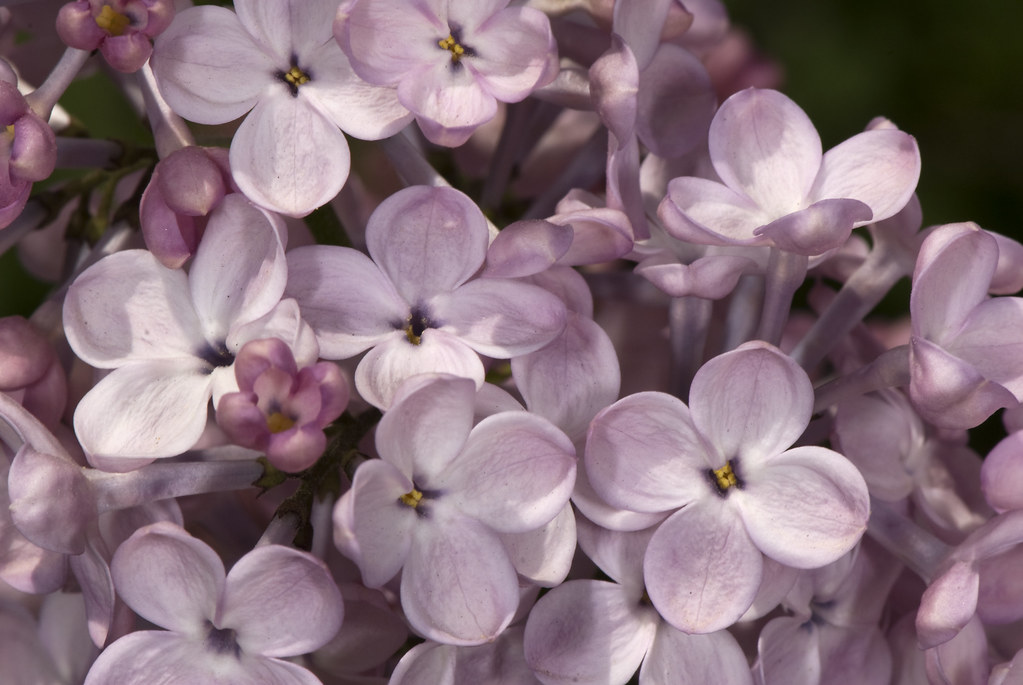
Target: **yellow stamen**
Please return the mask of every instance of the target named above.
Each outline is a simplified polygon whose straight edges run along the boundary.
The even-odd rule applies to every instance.
[[[452,35],[450,35],[446,38],[438,41],[438,46],[443,49],[450,51],[452,55],[451,58],[453,62],[457,63],[465,53],[465,49],[456,41]]]
[[[8,141],[13,141],[15,134],[15,129],[14,124],[6,125],[5,131]]]
[[[296,66],[292,66],[284,75],[284,79],[290,84],[295,86],[299,86],[309,82],[310,79],[308,75]]]
[[[295,420],[279,411],[277,411],[269,415],[267,419],[267,426],[272,434],[276,434],[291,429],[295,424]]]
[[[112,36],[122,36],[131,22],[129,17],[116,11],[109,5],[104,5],[99,15],[95,19],[95,23],[103,30]]]
[[[414,334],[412,322],[411,322],[403,329],[409,342],[415,345],[421,344],[421,335]]]
[[[404,494],[399,497],[400,502],[415,509],[424,496],[421,492],[413,488],[410,492]]]
[[[722,491],[738,485],[738,480],[729,461],[723,467],[713,470],[713,474],[715,478],[718,488]]]

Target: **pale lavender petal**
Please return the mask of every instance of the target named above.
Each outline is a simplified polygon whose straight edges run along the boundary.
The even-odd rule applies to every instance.
[[[241,25],[262,46],[272,54],[285,58],[294,55],[302,62],[309,61],[310,53],[317,47],[331,39],[331,26],[338,4],[335,0],[283,0],[279,2],[262,2],[258,0],[238,0],[234,4]]]
[[[904,461],[923,442],[922,427],[903,398],[896,399],[886,394],[869,394],[842,401],[837,408],[834,424],[834,433],[838,442],[836,448],[856,465],[863,475],[871,494],[887,501],[897,501],[909,495],[915,483]]]
[[[755,230],[753,235],[770,238],[774,246],[791,253],[810,256],[816,256],[840,247],[847,241],[854,226],[868,222],[871,218],[870,207],[856,199],[825,199],[787,215]]]
[[[543,84],[543,80],[553,79],[554,73],[548,74],[549,63],[556,52],[556,45],[547,16],[539,10],[528,7],[510,7],[488,17],[480,26],[475,35],[477,54],[466,63],[490,94],[502,102],[517,102],[525,98],[536,87]]]
[[[406,2],[399,0],[378,0],[374,2],[354,2],[343,21],[340,12],[334,28],[335,36],[348,55],[356,72],[368,82],[380,85],[395,85],[410,70],[410,66],[434,60],[449,60],[432,40],[422,40],[423,36],[444,38],[449,30],[446,24],[434,14],[421,6],[410,12]]]
[[[511,278],[529,276],[547,269],[561,258],[573,243],[573,228],[539,220],[517,221],[501,230],[488,249],[485,268],[483,274],[488,277]]]
[[[634,243],[631,224],[625,214],[619,210],[608,208],[585,208],[572,211],[562,210],[559,203],[558,214],[549,218],[549,222],[570,226],[573,231],[572,243],[568,251],[560,258],[558,263],[571,266],[594,264],[613,260],[623,256],[631,250]]]
[[[511,363],[513,378],[529,410],[546,418],[563,430],[572,439],[583,438],[593,417],[618,397],[621,378],[617,355],[611,340],[601,327],[592,320],[570,312],[563,333],[549,344],[533,353],[513,359]]]
[[[220,654],[206,650],[201,640],[188,639],[176,633],[163,631],[141,631],[127,635],[108,647],[93,665],[85,681],[85,685],[190,685],[213,682],[211,678],[219,685],[321,685],[321,681],[306,669],[288,662],[243,654],[237,658],[232,654]]]
[[[808,424],[813,408],[813,388],[806,374],[793,360],[776,348],[766,343],[753,341],[709,361],[695,375],[690,392],[690,404],[693,424],[714,448],[722,461],[714,469],[736,456],[749,465],[769,459],[792,445]]]
[[[941,427],[963,429],[977,426],[998,409],[1017,406],[1018,401],[1008,389],[983,377],[974,366],[950,354],[938,346],[924,339],[913,337],[910,343],[910,397],[914,407],[926,421]]]
[[[479,386],[484,382],[484,368],[477,354],[459,339],[443,330],[428,329],[422,334],[420,344],[414,345],[407,338],[404,332],[398,331],[370,351],[360,362],[355,374],[355,385],[360,395],[368,402],[380,408],[388,408],[392,403],[394,395],[401,383],[415,375],[426,373],[444,373],[471,379]]]
[[[987,298],[987,291],[996,268],[998,257],[997,241],[973,222],[943,225],[930,233],[921,246],[913,276],[913,287],[910,300],[910,308],[914,334],[940,344],[955,336],[973,309]]]
[[[141,529],[118,547],[111,563],[111,572],[120,597],[138,614],[152,623],[201,641],[215,613],[225,578],[224,567],[218,555],[206,544],[188,534],[182,527],[166,522],[159,522]]]
[[[722,104],[710,127],[709,134],[710,156],[718,175],[729,188],[744,193],[773,218],[780,217],[802,207],[820,168],[822,157],[821,143],[815,127],[802,109],[786,96],[775,90],[749,88],[733,95]]]
[[[412,305],[422,304],[437,294],[450,292],[467,281],[482,266],[486,257],[489,235],[484,215],[469,198],[459,191],[444,187],[413,186],[393,194],[378,206],[367,223],[366,238],[369,254],[389,278],[403,298]]]
[[[758,672],[758,681],[766,685],[819,685],[822,667],[819,651],[819,630],[814,624],[806,625],[803,618],[792,616],[780,616],[767,623],[762,630],[757,644],[758,660],[755,666]]]
[[[104,368],[116,367],[130,361],[177,358],[193,354],[204,339],[190,300],[185,273],[163,267],[150,252],[143,250],[129,250],[106,257],[80,275],[71,285],[65,299],[63,313],[64,325],[69,342],[78,357],[93,366]],[[124,283],[131,283],[133,288],[125,288]]]
[[[998,297],[981,302],[971,313],[964,323],[962,331],[954,340],[950,340],[944,345],[948,352],[970,363],[986,378],[1006,387],[1018,399],[1023,398],[1023,298],[1009,297]]]
[[[414,486],[411,480],[390,464],[382,460],[369,460],[357,469],[352,488],[337,503],[334,514],[336,535],[351,536],[353,549],[358,555],[353,559],[359,565],[365,584],[370,587],[380,587],[396,575],[405,563],[417,526],[417,510],[400,502],[401,496],[411,492]]]
[[[999,257],[995,273],[988,291],[997,295],[1012,295],[1023,289],[1023,244],[1011,238],[992,231],[987,232],[995,238],[998,245]]]
[[[730,626],[745,612],[755,597],[762,578],[763,556],[747,534],[741,518],[729,504],[716,496],[709,496],[683,508],[664,521],[651,538],[644,561],[644,577],[649,597],[662,617],[678,629],[688,633],[710,633]]]
[[[356,75],[344,54],[334,40],[329,40],[316,51],[310,60],[316,67],[309,82],[302,85],[300,92],[301,97],[306,98],[329,120],[351,136],[365,140],[376,140],[396,134],[412,120],[413,116],[399,101],[395,89],[368,84]],[[329,0],[330,4],[336,4],[335,0]]]
[[[915,138],[894,128],[862,132],[830,149],[823,156],[819,173],[809,194],[811,202],[829,198],[851,198],[867,204],[873,213],[873,222],[889,218],[906,206],[916,187],[921,167],[920,153]]]
[[[636,266],[635,272],[650,281],[663,292],[673,297],[691,296],[715,300],[726,297],[734,290],[739,278],[745,274],[757,271],[757,263],[747,257],[727,255],[710,255],[696,259],[690,264],[681,264],[671,254],[662,254],[646,258]]]
[[[652,61],[644,67],[642,55],[636,55],[641,66],[638,96],[638,114],[636,132],[639,138],[652,153],[667,158],[677,158],[691,151],[704,140],[715,110],[716,99],[707,70],[698,58],[682,47],[669,43],[660,43],[653,55]],[[647,14],[645,6],[639,13]]]
[[[501,534],[500,537],[519,576],[540,587],[555,587],[564,581],[570,569],[576,549],[576,522],[572,507],[567,504],[554,519],[534,531]]]
[[[729,245],[767,244],[767,239],[754,236],[755,229],[770,222],[771,218],[755,205],[750,199],[719,183],[701,178],[684,177],[674,179],[668,183],[668,193],[658,208],[658,214],[669,234],[678,239],[698,244]]]
[[[672,4],[672,0],[653,0],[644,4],[624,3],[615,5],[613,15],[613,29],[625,42],[635,54],[637,63],[640,69],[644,69],[654,57],[655,51],[659,45],[664,24]]]
[[[396,653],[409,637],[407,626],[397,611],[392,608],[383,592],[367,588],[360,583],[352,582],[341,582],[339,587],[344,603],[344,619],[341,629],[329,643],[319,649],[312,658],[317,665],[329,672],[349,673],[367,671],[381,665]]]
[[[401,604],[411,625],[425,637],[449,644],[462,645],[480,644],[494,639],[512,620],[519,603],[518,584],[513,566],[496,534],[480,524],[445,507],[434,506],[425,525],[419,526],[403,571],[401,585]]]
[[[477,279],[464,284],[449,295],[435,298],[431,303],[431,312],[441,327],[481,354],[497,358],[507,358],[533,352],[553,340],[564,329],[566,316],[564,304],[558,297],[540,287],[525,283],[503,279]]]
[[[409,315],[409,305],[398,294],[391,283],[375,264],[363,254],[350,248],[317,245],[295,249],[288,253],[288,282],[285,294],[299,301],[303,317],[315,330],[322,357],[329,359],[341,359],[353,356],[371,347],[404,326]]]
[[[625,588],[636,597],[641,597],[644,591],[643,578],[643,559],[651,537],[656,530],[656,526],[634,532],[623,532],[605,529],[581,517],[578,522],[578,539],[580,549],[605,573],[614,581]]]
[[[347,180],[350,167],[350,153],[346,139],[337,126],[301,97],[293,97],[283,87],[280,92],[261,99],[236,132],[230,147],[230,163],[234,179],[243,193],[259,205],[289,216],[302,217],[331,200]]]
[[[198,441],[206,424],[212,382],[204,363],[197,359],[184,358],[133,364],[116,369],[94,386],[78,404],[74,417],[75,432],[88,456],[117,458],[124,457],[149,459],[173,456],[188,450]]]
[[[728,631],[689,635],[662,623],[658,628],[653,643],[640,671],[639,685],[655,685],[672,682],[707,683],[718,682],[730,685],[752,685],[753,679],[743,651],[734,637]]]
[[[642,392],[623,398],[597,415],[592,422],[587,439],[585,463],[590,483],[599,496],[614,506],[638,512],[655,513],[684,506],[696,499],[710,493],[710,484],[705,473],[711,465],[706,455],[707,447],[692,423],[689,410],[680,400],[664,393]]]
[[[669,515],[670,511],[643,513],[626,510],[612,505],[604,501],[593,489],[583,464],[577,469],[576,486],[572,496],[572,501],[579,510],[585,517],[610,530],[619,531],[637,531],[656,525]]]
[[[458,653],[461,648],[429,641],[417,645],[403,655],[388,681],[388,685],[456,685],[455,675]]]
[[[974,565],[965,561],[958,561],[951,565],[936,579],[930,585],[922,596],[916,618],[916,628],[920,646],[925,649],[935,647],[952,639],[968,624],[975,614],[977,607],[980,577]]]
[[[987,685],[989,669],[989,645],[985,628],[979,619],[973,618],[955,637],[931,650],[925,652],[926,666],[929,682],[962,685]]]
[[[553,519],[567,503],[574,485],[576,456],[572,442],[551,423],[534,414],[516,411],[498,414],[484,419],[470,433],[463,449],[441,470],[437,468],[429,485],[444,492],[445,501],[500,533],[519,533],[536,529]]]
[[[11,462],[8,478],[9,512],[12,520],[22,534],[34,543],[46,549],[67,554],[81,554],[84,550],[86,529],[95,523],[98,514],[95,494],[80,466],[63,455],[57,456],[38,451],[26,442]],[[54,493],[60,493],[59,500],[55,501]]]
[[[398,87],[398,95],[400,103],[414,113],[424,135],[434,144],[449,147],[461,146],[478,127],[494,118],[497,112],[497,101],[468,68],[452,70],[449,62],[445,61],[417,70],[402,80]]]
[[[189,286],[191,297],[207,340],[216,343],[225,341],[232,326],[249,322],[266,314],[280,301],[287,279],[287,266],[282,245],[278,236],[280,219],[272,217],[249,202],[240,194],[234,193],[225,197],[213,212],[189,272]]]
[[[219,626],[236,630],[238,645],[244,652],[272,657],[295,656],[313,652],[334,637],[341,625],[344,612],[340,593],[328,569],[322,561],[303,551],[279,545],[268,545],[252,550],[238,561],[227,575],[215,623]]]
[[[69,556],[68,564],[81,589],[87,620],[87,630],[92,641],[98,646],[104,645],[112,633],[119,630],[114,624],[119,609],[124,610],[126,605],[118,597],[115,591],[109,560],[111,555],[104,541],[98,535],[92,534],[87,537],[87,544],[84,554]],[[122,621],[120,630],[127,630],[130,626]]]
[[[219,124],[238,118],[253,107],[268,87],[279,86],[274,77],[275,71],[287,66],[259,48],[242,26],[236,14],[225,8],[213,6],[203,6],[188,9],[177,15],[169,28],[158,37],[151,61],[162,94],[177,114],[192,121],[208,124]]]
[[[981,466],[981,481],[986,501],[999,512],[1012,509],[1023,509],[1023,432],[1016,432],[1001,440],[989,453]]]
[[[799,568],[816,568],[835,561],[853,547],[865,531],[869,512],[869,496],[865,482],[856,467],[842,455],[824,448],[808,446],[794,449],[777,456],[761,467],[751,468],[743,474],[745,481],[743,489],[730,495],[741,515],[750,538],[763,553],[781,563]]]
[[[469,379],[448,376],[418,378],[403,386],[390,409],[381,420],[376,431],[376,446],[381,458],[393,464],[406,476],[424,479],[419,485],[434,489],[453,460],[462,451],[473,425],[476,386]]]
[[[649,607],[644,607],[624,588],[610,582],[591,580],[576,580],[564,584],[541,598],[533,608],[526,624],[524,648],[526,661],[545,685],[576,683],[600,683],[624,685],[636,671],[654,640],[659,618]]]

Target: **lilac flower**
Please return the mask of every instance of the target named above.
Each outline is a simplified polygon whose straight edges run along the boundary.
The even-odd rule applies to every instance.
[[[367,587],[381,587],[401,571],[401,605],[412,627],[429,639],[454,645],[473,645],[493,640],[511,622],[520,601],[515,568],[498,534],[529,532],[551,521],[566,505],[574,483],[575,455],[570,440],[546,420],[526,412],[514,411],[492,415],[472,427],[476,391],[470,379],[430,375],[408,380],[378,426],[376,446],[381,458],[363,463],[356,472],[352,488],[338,502],[334,512],[335,540],[341,550],[358,564]]]
[[[102,652],[87,675],[86,685],[147,685],[152,682],[183,683],[215,682],[232,685],[258,682],[267,685],[317,685],[321,682],[307,670],[281,658],[310,653],[331,639],[342,624],[343,604],[337,588],[324,563],[305,552],[277,545],[258,547],[241,558],[227,575],[215,551],[174,524],[158,523],[140,529],[119,547],[112,562],[113,582],[123,600],[145,620],[169,630],[134,632],[116,641]]]
[[[366,237],[370,258],[353,249],[315,245],[290,251],[288,258],[290,275],[286,293],[299,301],[303,316],[316,332],[322,357],[330,359],[346,358],[370,350],[356,368],[355,387],[367,401],[379,407],[389,407],[396,388],[405,379],[419,373],[440,372],[472,378],[479,388],[485,375],[478,353],[501,359],[528,353],[546,345],[565,325],[565,307],[557,297],[536,286],[500,278],[472,278],[484,263],[489,235],[482,212],[463,194],[452,189],[416,186],[394,194],[378,206],[367,224]]]
[[[987,293],[997,269],[999,250],[997,240],[974,223],[943,225],[931,233],[922,245],[914,274],[910,305],[912,332],[910,347],[910,399],[925,420],[945,428],[969,428],[977,425],[999,408],[1016,406],[1023,397],[1023,298],[990,298]]]
[[[208,401],[237,390],[232,363],[244,342],[273,336],[286,341],[302,364],[314,361],[318,352],[311,332],[301,319],[295,301],[281,299],[288,272],[279,235],[280,221],[259,210],[236,193],[227,197],[213,213],[189,274],[162,266],[149,251],[133,250],[110,255],[83,273],[71,286],[64,304],[64,323],[71,346],[79,357],[95,367],[115,369],[90,390],[75,409],[75,431],[90,460],[102,459],[106,468],[120,462],[119,470],[139,466],[139,459],[148,460],[180,454],[196,443],[206,424]]]
[[[764,554],[788,566],[811,569],[832,562],[853,547],[865,529],[868,513],[868,493],[863,478],[850,462],[833,451],[815,446],[786,449],[803,433],[812,412],[813,392],[805,372],[772,345],[754,341],[711,360],[698,371],[692,383],[689,407],[670,395],[649,392],[628,396],[597,415],[591,426],[584,460],[592,487],[609,505],[645,513],[674,512],[661,523],[649,544],[644,561],[644,578],[651,601],[664,618],[684,632],[710,632],[729,626],[750,607],[762,580]]]
[[[721,105],[711,124],[709,135],[710,158],[723,183],[695,177],[673,179],[658,213],[669,233],[678,238],[699,244],[722,245],[770,245],[801,255],[818,255],[843,244],[853,228],[888,218],[905,206],[914,191],[920,171],[920,155],[914,138],[896,129],[872,130],[856,135],[822,155],[819,136],[806,114],[790,99],[777,91],[751,88],[733,95]]]
[[[165,30],[173,21],[175,6],[173,0],[73,0],[62,7],[58,15],[56,27],[61,38],[68,46],[87,51],[99,50],[110,66],[122,72],[134,72],[141,68],[149,58],[153,50],[150,40]]]
[[[338,366],[330,362],[322,362],[299,369],[288,345],[277,338],[247,342],[239,351],[234,367],[240,392],[223,395],[217,406],[217,423],[236,444],[263,451],[274,466],[288,472],[298,472],[308,467],[318,459],[326,447],[325,427],[341,415],[348,403],[348,386]]]
[[[47,123],[31,110],[19,90],[8,69],[0,67],[0,229],[8,226],[19,216],[27,203],[33,182],[47,178],[54,170],[57,149],[55,135]]]
[[[201,6],[184,10],[157,42],[152,62],[162,94],[177,114],[202,124],[225,123],[249,113],[233,138],[230,153],[231,170],[241,190],[256,203],[287,215],[302,216],[333,198],[349,177],[350,153],[342,130],[361,139],[379,139],[399,131],[411,118],[390,89],[373,87],[359,80],[331,36],[331,22],[338,3],[334,0],[237,0],[234,12],[218,6]]]
[[[410,5],[402,0],[356,0],[339,7],[333,33],[358,75],[369,83],[396,88],[399,101],[414,114],[425,136],[436,144],[455,147],[464,143],[476,128],[492,119],[497,111],[497,101],[518,102],[556,76],[556,47],[547,16],[531,7],[507,7],[509,0],[427,0]]]

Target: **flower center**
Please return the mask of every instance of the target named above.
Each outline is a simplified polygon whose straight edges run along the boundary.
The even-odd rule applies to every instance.
[[[109,5],[104,5],[101,10],[99,15],[95,17],[95,24],[111,36],[122,36],[131,22],[129,17],[116,11]]]
[[[457,63],[465,54],[465,49],[452,35],[449,36],[439,41],[438,42],[438,46],[443,49],[447,50],[451,52],[451,58],[452,62]]]
[[[719,494],[725,496],[731,488],[737,488],[741,489],[743,484],[735,472],[731,461],[728,461],[722,468],[709,470],[708,474]]]
[[[240,657],[241,649],[236,640],[236,631],[230,628],[220,629],[213,625],[212,622],[206,621],[209,628],[203,645],[210,651],[222,655],[232,655],[236,657]]]
[[[272,434],[280,433],[290,429],[295,425],[295,420],[279,411],[275,411],[267,417],[267,426]]]
[[[412,310],[409,317],[406,321],[403,330],[409,342],[415,345],[420,345],[422,336],[426,329],[431,327],[431,323],[426,313],[417,307]]]
[[[288,88],[292,96],[297,96],[299,87],[311,81],[312,75],[297,65],[298,60],[297,55],[292,54],[290,61],[291,67],[286,71],[279,71],[275,73],[276,78],[285,84]]]
[[[423,498],[423,493],[414,488],[398,498],[401,503],[414,509],[417,507]]]

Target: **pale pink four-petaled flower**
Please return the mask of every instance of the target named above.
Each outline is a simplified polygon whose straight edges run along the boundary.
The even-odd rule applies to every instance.
[[[594,490],[607,502],[621,509],[666,516],[649,542],[644,561],[644,577],[648,595],[663,618],[685,632],[710,632],[730,626],[751,606],[764,574],[764,556],[796,568],[816,568],[832,562],[853,547],[865,530],[869,511],[867,486],[856,467],[843,456],[823,447],[803,446],[789,449],[807,426],[812,412],[813,390],[807,375],[789,358],[767,343],[753,342],[708,361],[694,376],[688,407],[673,396],[651,391],[628,396],[598,414],[592,422],[586,446],[585,467]]]

